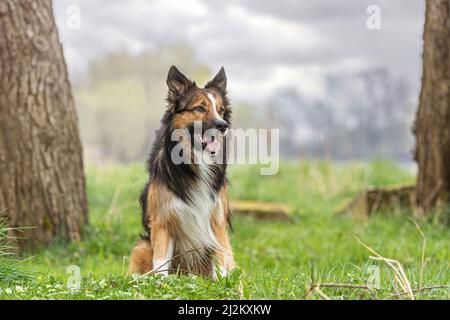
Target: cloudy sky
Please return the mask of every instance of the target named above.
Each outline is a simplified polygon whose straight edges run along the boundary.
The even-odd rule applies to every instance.
[[[197,60],[215,70],[224,65],[227,71],[230,91],[235,98],[249,101],[263,99],[265,95],[280,87],[291,86],[308,95],[319,96],[323,94],[323,80],[325,75],[331,72],[350,72],[373,67],[386,67],[394,74],[406,78],[416,90],[420,82],[422,34],[424,18],[424,0],[317,0],[313,1],[299,0],[274,1],[252,0],[100,0],[54,0],[56,17],[67,60],[71,73],[82,73],[90,60],[110,52],[124,49],[134,53],[150,48],[156,49],[162,45],[183,43],[193,48]],[[381,11],[381,30],[369,30],[366,25],[369,15],[366,11],[369,5],[378,5]],[[72,29],[67,25],[74,5],[81,9],[81,29]]]

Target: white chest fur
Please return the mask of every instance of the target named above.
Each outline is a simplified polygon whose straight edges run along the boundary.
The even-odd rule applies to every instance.
[[[179,233],[177,241],[177,247],[182,251],[188,251],[198,249],[218,249],[219,245],[212,229],[211,223],[211,219],[215,219],[219,217],[212,217],[213,212],[219,215],[223,215],[223,206],[219,197],[215,196],[210,196],[215,193],[211,190],[210,183],[212,177],[212,173],[209,166],[201,164],[199,169],[200,174],[200,178],[192,188],[189,194],[191,201],[185,202],[177,197],[173,197],[170,205],[171,213],[175,215],[179,225]]]

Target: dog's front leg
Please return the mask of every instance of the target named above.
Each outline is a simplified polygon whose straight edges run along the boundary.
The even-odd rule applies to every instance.
[[[162,274],[163,276],[167,276],[171,268],[171,261],[173,257],[174,247],[173,239],[170,236],[169,232],[165,226],[157,225],[153,225],[151,232],[151,240],[153,247],[153,271],[158,274]]]
[[[225,223],[221,224],[223,225],[215,226],[213,229],[217,240],[220,246],[215,254],[218,265],[218,270],[222,277],[226,277],[229,273],[231,271],[235,268],[235,263],[232,250]],[[212,276],[215,277],[215,275]]]

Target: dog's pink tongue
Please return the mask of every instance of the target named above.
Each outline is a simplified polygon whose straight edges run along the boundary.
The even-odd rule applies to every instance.
[[[220,143],[215,140],[213,141],[208,141],[207,143],[207,147],[210,152],[212,152],[217,153],[220,149]]]

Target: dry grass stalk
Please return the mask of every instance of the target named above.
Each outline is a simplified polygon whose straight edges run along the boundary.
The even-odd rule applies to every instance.
[[[425,235],[419,225],[413,218],[409,217],[408,217],[415,225],[421,235],[423,239],[422,245],[421,262],[421,270],[420,274],[419,287],[422,287],[423,285],[423,281],[425,262],[425,254],[427,243],[427,239]]]
[[[319,295],[323,300],[325,296],[328,298],[325,300],[329,300],[329,296],[324,295],[323,291],[319,290],[322,288],[336,288],[355,289],[359,289],[367,291],[372,297],[376,297],[376,295],[374,291],[370,286],[366,285],[358,284],[336,283],[311,283],[306,292],[303,298],[307,297],[314,291],[319,294]]]
[[[373,249],[364,243],[356,236],[355,237],[359,243],[371,252],[375,256],[370,256],[370,259],[384,261],[394,272],[394,278],[396,283],[404,293],[405,291],[411,300],[414,300],[415,298],[411,285],[406,275],[402,266],[398,260],[391,259],[384,257],[378,253]]]
[[[442,289],[450,289],[450,285],[435,285],[431,286],[418,288],[411,290],[414,292],[420,292],[429,290]],[[401,293],[396,293],[389,296],[390,297],[395,297],[404,295],[408,293],[409,292],[399,292]]]
[[[321,285],[315,287],[315,289],[316,293],[324,300],[330,300],[330,298],[320,290],[320,286]]]

